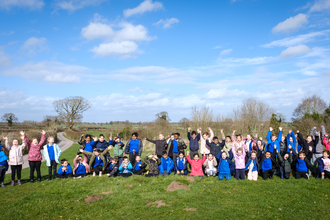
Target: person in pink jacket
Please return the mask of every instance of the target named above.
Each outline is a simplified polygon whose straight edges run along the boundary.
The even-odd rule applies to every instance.
[[[40,153],[40,148],[44,142],[46,138],[46,133],[43,129],[42,131],[42,135],[39,144],[37,138],[33,138],[31,143],[28,138],[23,131],[20,132],[21,136],[23,136],[29,151],[28,155],[28,159],[30,168],[30,182],[33,183],[34,183],[34,172],[36,169],[37,173],[37,181],[40,182],[41,180],[41,174],[40,169],[42,158],[41,151]]]
[[[209,140],[210,144],[213,140],[214,134],[211,128],[209,126],[208,129],[210,133],[206,132],[203,133],[203,134],[202,136],[202,131],[200,127],[198,130],[198,133],[199,131],[201,137],[200,152],[202,154],[208,155],[210,152],[210,147],[206,144],[206,140]]]
[[[191,166],[191,171],[190,176],[198,176],[202,178],[203,180],[204,176],[204,175],[202,167],[204,162],[205,162],[206,158],[205,154],[203,154],[203,158],[201,159],[199,159],[199,157],[197,153],[194,155],[193,160],[190,158],[189,151],[187,151],[187,157],[186,157]]]
[[[80,178],[86,176],[90,171],[89,166],[87,162],[88,158],[86,154],[82,154],[84,155],[84,160],[81,155],[77,155],[74,159],[73,162],[74,166],[73,173],[74,178]]]
[[[232,152],[234,156],[235,160],[235,166],[236,170],[235,173],[235,177],[238,181],[240,177],[240,179],[243,180],[245,179],[245,159],[246,151],[247,147],[246,146],[242,140],[242,136],[240,134],[235,136],[235,131],[236,133],[235,129],[232,134],[232,142],[233,140]]]
[[[9,142],[7,137],[3,137],[3,138],[5,141],[5,146],[9,151],[9,158],[8,163],[11,167],[12,175],[11,174],[12,179],[11,186],[14,186],[15,184],[15,175],[17,170],[17,176],[18,180],[16,184],[21,185],[21,180],[20,182],[21,176],[22,164],[24,163],[23,158],[23,154],[22,152],[26,145],[24,138],[24,136],[21,136],[22,141],[22,145],[19,145],[19,143],[17,139],[15,139],[12,141],[12,145],[9,145]]]
[[[324,137],[322,142],[323,144],[326,148],[326,150],[330,151],[330,141],[328,133],[324,135],[326,136]]]

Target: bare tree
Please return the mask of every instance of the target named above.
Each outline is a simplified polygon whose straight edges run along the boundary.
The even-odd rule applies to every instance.
[[[212,122],[213,117],[213,113],[211,109],[210,111],[210,108],[206,106],[202,107],[199,110],[196,106],[192,108],[191,115],[191,119],[195,124],[196,127],[202,127],[202,129],[207,129],[205,128],[209,127]]]
[[[323,114],[326,109],[327,109],[327,105],[325,101],[319,97],[315,95],[309,97],[302,99],[302,100],[295,109],[293,113],[293,117],[292,119],[293,121],[298,120],[302,118],[307,115],[311,115],[316,113],[319,114]]]
[[[189,126],[190,121],[188,120],[190,119],[188,119],[184,117],[185,118],[182,118],[179,122],[179,124],[184,128],[185,132]]]
[[[7,122],[9,128],[10,127],[12,126],[13,122],[17,122],[18,120],[18,118],[14,115],[16,114],[10,113],[6,113],[2,116],[2,120]]]
[[[75,123],[80,122],[82,118],[82,113],[90,108],[91,108],[91,103],[87,100],[85,98],[78,96],[74,96],[76,97],[69,97],[64,99],[58,100],[53,102],[53,105],[60,118],[61,118],[67,122],[68,129],[69,127],[71,130]]]

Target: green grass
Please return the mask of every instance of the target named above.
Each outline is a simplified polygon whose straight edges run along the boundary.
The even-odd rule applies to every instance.
[[[262,219],[320,219],[329,218],[330,190],[330,180],[311,179],[309,180],[301,179],[280,180],[277,176],[272,180],[263,181],[259,178],[258,182],[229,180],[220,181],[216,178],[210,177],[203,180],[196,178],[195,183],[188,182],[185,177],[171,175],[167,177],[146,178],[142,176],[135,176],[125,179],[120,177],[114,178],[107,178],[107,176],[97,177],[90,176],[82,179],[71,179],[46,181],[48,170],[44,162],[42,168],[43,182],[31,184],[27,182],[29,178],[29,168],[22,170],[22,177],[24,184],[20,186],[0,188],[1,195],[0,200],[1,219],[130,219],[215,219],[219,218],[232,219],[247,219],[251,218]],[[180,190],[168,193],[165,188],[173,181],[181,182],[189,185],[190,190]],[[65,158],[72,162],[80,145],[74,145],[62,154],[61,158]],[[84,203],[85,198],[92,195],[102,195],[103,199],[88,204]],[[147,202],[153,202],[161,199],[166,205],[158,208],[154,206],[146,206]],[[10,174],[5,177],[5,183],[10,184]],[[186,211],[185,208],[195,208],[197,211]],[[114,192],[110,194],[100,194],[110,190]],[[124,185],[133,184],[132,188]]]

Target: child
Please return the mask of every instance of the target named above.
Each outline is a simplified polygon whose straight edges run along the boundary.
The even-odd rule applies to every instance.
[[[89,151],[83,151],[81,148],[80,151],[81,153],[85,153],[87,156],[91,156],[90,157],[89,167],[93,167],[93,176],[96,176],[97,174],[100,176],[102,176],[103,169],[104,171],[106,167],[106,161],[105,156],[107,153],[111,148],[111,146],[110,145],[107,149],[102,152],[102,150],[94,148],[93,153],[87,152]]]
[[[280,143],[282,139],[282,127],[279,127],[279,134],[277,139],[277,136],[274,134],[272,134],[273,129],[274,128],[270,127],[269,131],[266,138],[267,138],[267,145],[265,149],[265,152],[269,151],[271,154],[275,155],[277,154],[273,154],[274,152],[274,146],[280,146]],[[279,151],[279,153],[281,153],[280,149],[278,149]]]
[[[145,177],[147,177],[158,176],[159,172],[159,166],[161,163],[160,159],[156,156],[158,155],[148,155],[150,156],[146,156],[144,160],[149,166],[149,170],[148,174],[145,175]]]
[[[151,140],[146,137],[145,140],[149,141],[150,142],[155,144],[156,145],[155,152],[155,153],[159,159],[161,157],[163,152],[167,150],[167,147],[168,145],[165,139],[164,138],[164,134],[162,133],[159,134],[159,139],[157,140]]]
[[[198,176],[202,179],[204,179],[204,175],[202,167],[203,164],[206,160],[206,158],[205,154],[203,154],[203,158],[201,159],[200,160],[198,154],[195,154],[193,157],[193,161],[191,158],[190,160],[189,150],[187,153],[187,159],[191,166],[191,171],[190,176]]]
[[[129,159],[131,163],[131,164],[135,164],[135,158],[137,155],[141,156],[143,149],[143,145],[142,140],[138,138],[138,134],[139,133],[135,132],[131,134],[133,135],[132,136],[128,141],[126,145],[125,152],[124,150],[124,155],[127,154],[129,154]]]
[[[174,136],[174,140],[171,140],[168,148],[168,156],[174,161],[176,161],[176,159],[178,156],[180,151],[185,151],[183,150],[187,148],[186,147],[185,143],[180,137],[180,133],[175,133]]]
[[[248,145],[247,151],[250,152],[254,149],[252,149],[253,147],[253,142],[252,135],[251,134],[247,134],[247,135],[246,139],[244,143],[247,147]]]
[[[73,173],[74,178],[80,178],[85,176],[90,172],[88,163],[87,162],[88,159],[86,154],[84,154],[84,159],[79,155],[76,156],[73,161],[74,166]]]
[[[167,144],[169,145],[171,141],[173,141],[175,139],[174,136],[175,133],[172,133],[170,137],[169,139],[168,137]]]
[[[217,161],[215,157],[214,157],[212,153],[209,153],[208,158],[203,164],[207,176],[216,176],[217,172]]]
[[[324,150],[323,153],[323,157],[319,158],[318,161],[319,165],[318,167],[322,177],[322,179],[327,178],[329,178],[330,180],[330,156],[329,156],[330,154],[328,150]]]
[[[323,146],[322,141],[324,137],[325,133],[325,129],[324,126],[321,126],[321,131],[320,133],[316,131],[316,127],[313,127],[310,131],[310,135],[312,136],[315,143],[315,147],[313,148],[313,152],[312,161],[314,165],[320,157],[321,158],[323,155]],[[317,170],[314,170],[314,174],[316,171]]]
[[[96,140],[94,146],[96,146],[94,147],[98,149],[105,150],[109,145],[109,144],[106,140],[105,142],[105,138],[103,134],[100,134],[98,139]]]
[[[226,152],[221,152],[221,155],[220,152],[217,156],[218,161],[219,160],[218,170],[217,170],[219,174],[218,176],[219,180],[223,180],[224,176],[227,180],[230,179],[231,179],[231,170],[233,170],[235,166],[233,162],[229,159]]]
[[[185,157],[184,158],[184,154],[181,150],[179,153],[179,157],[177,159],[174,164],[174,174],[182,175],[186,175],[188,174],[187,161]]]
[[[227,155],[227,157],[230,157],[232,146],[233,144],[230,136],[226,136],[225,139],[225,144],[222,149],[221,152],[225,152]],[[223,132],[222,135],[224,136]]]
[[[40,182],[41,180],[41,174],[40,169],[42,158],[41,151],[40,153],[40,148],[44,142],[46,138],[46,133],[43,129],[42,134],[39,144],[36,138],[33,138],[31,143],[23,131],[20,132],[21,136],[24,136],[25,141],[27,145],[29,151],[28,156],[29,165],[30,169],[30,182],[33,183],[34,183],[34,172],[36,168],[37,174],[37,181]]]
[[[191,156],[197,153],[198,154],[199,147],[200,133],[197,134],[196,131],[193,131],[190,133],[191,128],[189,126],[187,135],[189,142],[189,144],[190,154],[191,152],[190,157],[193,157]],[[199,129],[196,130],[199,131]]]
[[[258,175],[259,165],[257,157],[257,152],[254,150],[250,152],[248,152],[249,158],[245,166],[245,170],[248,170],[247,178],[248,180],[252,180],[257,181]]]
[[[121,164],[123,160],[123,147],[126,145],[122,143],[119,137],[115,137],[113,141],[111,136],[110,134],[109,145],[112,145],[114,148],[114,157],[118,157],[119,161],[119,164]]]
[[[278,156],[279,161],[281,166],[280,165],[281,180],[283,180],[283,176],[285,179],[289,179],[290,177],[292,160],[292,151],[293,149],[289,143],[288,149],[290,150],[289,153],[285,153],[282,159],[282,155]]]
[[[210,153],[215,156],[221,151],[225,144],[225,140],[224,135],[222,139],[223,139],[221,143],[219,143],[218,137],[215,136],[213,139],[213,140],[210,144],[209,140],[206,140],[206,144],[208,145],[210,149]]]
[[[306,156],[309,161],[311,161],[313,155],[313,151],[316,145],[317,142],[318,144],[319,136],[317,136],[315,137],[315,141],[313,141],[313,137],[310,135],[307,136],[307,139],[304,139],[302,135],[298,130],[297,132],[299,140],[301,143],[303,148],[302,148],[305,153]]]
[[[172,169],[173,169],[174,164],[173,163],[172,159],[169,157],[168,156],[166,151],[164,151],[161,158],[161,162],[159,166],[159,175],[162,176],[166,176],[170,174]]]
[[[133,174],[139,175],[143,175],[146,171],[146,169],[145,169],[147,165],[142,161],[140,156],[136,156],[135,163],[133,167]]]
[[[308,170],[312,168],[312,166],[310,162],[310,159],[307,158],[305,152],[303,151],[299,152],[298,155],[300,157],[297,157],[297,155],[293,150],[293,153],[295,156],[296,171],[296,175],[295,177],[296,179],[300,179],[302,177],[306,178],[304,179],[309,179]]]
[[[213,140],[214,134],[211,128],[209,126],[208,129],[210,133],[206,132],[202,133],[204,134],[202,136],[201,134],[202,131],[200,127],[199,132],[199,133],[202,137],[201,140],[201,153],[206,155],[210,153],[210,149],[208,145],[207,146],[206,141],[207,139],[210,143]]]
[[[11,167],[12,175],[11,174],[12,179],[11,186],[14,186],[15,184],[15,174],[17,169],[17,179],[18,177],[17,184],[20,185],[21,185],[21,180],[20,182],[21,176],[22,164],[24,163],[23,158],[23,154],[22,152],[25,147],[26,147],[26,143],[24,139],[24,136],[21,136],[22,141],[22,145],[19,145],[19,143],[17,139],[14,139],[12,142],[12,146],[9,145],[9,142],[7,137],[3,137],[3,138],[5,141],[5,146],[9,151],[9,159],[8,163]]]
[[[5,176],[5,174],[8,169],[8,164],[7,162],[8,158],[4,151],[0,149],[0,183],[1,183],[0,187],[5,187],[4,183],[3,183]]]
[[[262,172],[261,175],[264,180],[271,179],[273,179],[273,176],[274,172],[273,172],[275,168],[279,167],[275,160],[272,156],[272,153],[268,151],[262,156],[262,158],[259,169],[261,169]],[[276,145],[274,145],[274,152],[276,152]],[[277,154],[280,155],[278,151],[277,150]]]
[[[107,168],[106,171],[109,178],[112,176],[116,177],[118,175],[119,167],[119,158],[117,157],[115,157],[111,159],[111,162]]]
[[[82,139],[84,135],[83,133],[80,138],[78,140],[78,144],[83,145],[79,148],[82,149],[88,152],[92,153],[93,151],[93,149],[95,145],[95,140],[92,140],[92,136],[88,134],[85,135],[85,139],[83,142]],[[88,160],[89,162],[89,159]]]
[[[242,139],[241,135],[237,135],[235,139],[235,131],[233,131],[232,138],[234,141],[233,147],[232,148],[232,152],[234,156],[235,160],[235,164],[236,168],[235,173],[235,177],[238,181],[239,179],[244,180],[245,178],[245,157],[247,148],[242,140]]]
[[[325,134],[325,137],[323,138],[323,142],[322,140],[324,147],[325,145],[326,150],[330,151],[330,139],[328,134]]]
[[[43,147],[43,154],[46,161],[46,165],[48,166],[49,176],[48,182],[49,181],[53,178],[54,179],[55,179],[57,167],[57,165],[59,162],[59,158],[61,154],[61,150],[58,145],[54,143],[54,138],[52,137],[48,137],[47,142],[48,140],[48,144],[44,146]]]
[[[126,155],[125,157],[124,155],[123,160],[123,161],[119,168],[119,174],[117,175],[127,178],[132,175],[132,169],[133,169],[132,165]]]
[[[297,152],[296,145],[297,142],[295,136],[294,132],[291,130],[290,129],[287,135],[286,141],[287,145],[287,148],[285,152],[281,153],[282,158],[284,154],[288,153],[292,150],[295,150],[293,151]],[[290,145],[292,149],[289,148]]]
[[[68,159],[62,159],[61,162],[62,165],[59,167],[58,172],[56,175],[57,178],[66,178],[74,176],[72,174],[72,169],[70,165],[67,160]]]

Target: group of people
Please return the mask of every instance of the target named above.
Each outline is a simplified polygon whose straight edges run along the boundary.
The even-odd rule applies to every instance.
[[[207,132],[202,133],[201,127],[195,131],[188,130],[189,150],[185,151],[187,145],[178,133],[173,133],[167,141],[161,132],[156,141],[145,137],[145,140],[155,144],[155,153],[147,156],[142,160],[141,156],[143,151],[143,142],[135,131],[125,145],[119,137],[110,137],[107,143],[103,134],[93,138],[89,135],[82,135],[77,142],[81,145],[73,162],[72,168],[67,159],[60,159],[61,150],[52,137],[48,137],[47,144],[43,146],[43,153],[49,172],[49,180],[56,178],[66,178],[70,177],[79,178],[84,177],[89,174],[102,176],[105,172],[110,177],[122,176],[126,178],[132,175],[142,175],[146,177],[171,175],[172,171],[176,175],[187,175],[190,169],[190,175],[202,177],[207,176],[218,176],[219,180],[230,179],[232,175],[237,179],[257,180],[260,175],[264,180],[273,178],[274,174],[279,175],[281,179],[289,179],[292,174],[297,179],[304,178],[308,179],[311,174],[318,178],[330,178],[330,143],[329,136],[322,125],[319,133],[314,126],[305,139],[298,130],[296,135],[291,129],[285,137],[280,126],[278,135],[274,133],[271,127],[268,132],[266,142],[256,134],[253,138],[250,133],[244,138],[234,130],[231,136],[225,136],[221,129],[221,141],[209,127]],[[2,137],[5,141],[5,146],[9,151],[9,158],[5,153],[1,144],[0,147],[0,177],[1,187],[5,187],[3,182],[6,171],[10,164],[12,173],[11,187],[15,185],[15,176],[17,171],[17,184],[21,185],[21,173],[23,161],[23,148],[28,147],[28,158],[30,169],[30,182],[34,184],[34,172],[37,171],[37,182],[41,181],[40,169],[42,158],[40,148],[47,138],[43,130],[40,142],[35,138],[30,141],[22,130],[21,133],[22,145],[15,138],[10,145],[7,137]],[[108,152],[113,148],[113,156]],[[201,160],[199,153],[203,154]],[[61,166],[57,169],[59,162]]]

